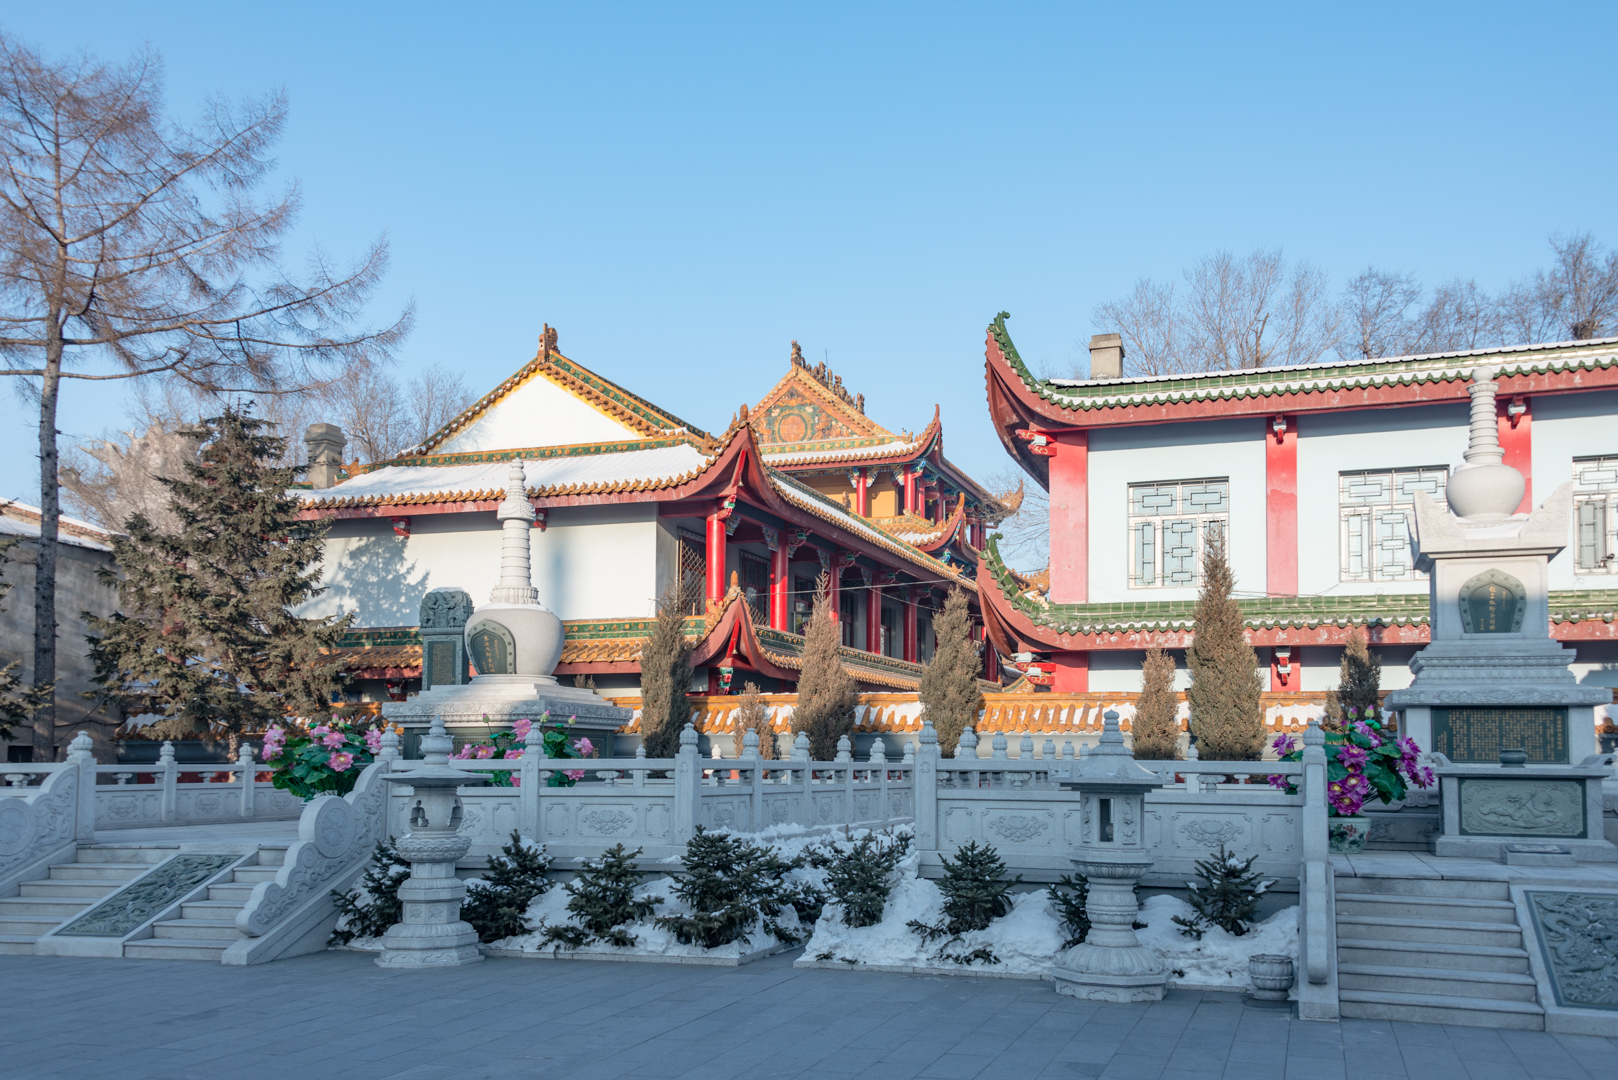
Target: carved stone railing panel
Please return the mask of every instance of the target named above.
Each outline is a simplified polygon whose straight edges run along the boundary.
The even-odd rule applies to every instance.
[[[10,878],[69,843],[75,840],[80,786],[80,770],[76,768],[58,768],[50,773],[39,786],[24,789],[28,794],[0,796],[0,886],[4,886]]]

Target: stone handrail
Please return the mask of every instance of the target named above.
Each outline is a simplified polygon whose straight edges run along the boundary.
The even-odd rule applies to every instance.
[[[94,840],[93,784],[95,764],[88,735],[81,731],[71,740],[66,762],[28,767],[44,777],[37,786],[9,788],[0,802],[0,896],[15,895],[21,882],[42,875],[53,862],[70,861],[78,843]]]

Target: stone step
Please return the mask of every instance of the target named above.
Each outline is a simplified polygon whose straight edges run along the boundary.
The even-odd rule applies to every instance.
[[[1500,900],[1510,900],[1509,885],[1503,881],[1463,879],[1394,878],[1338,875],[1333,882],[1338,899],[1350,895],[1370,894]]]
[[[277,847],[260,846],[258,862],[260,866],[272,866],[278,868],[284,864],[287,847],[283,846]]]
[[[250,897],[254,887],[253,883],[231,883],[214,884],[208,887],[208,900],[230,901],[244,906]]]
[[[1378,937],[1362,938],[1345,937],[1340,934],[1338,938],[1338,959],[1340,965],[1347,964],[1402,967],[1422,967],[1520,973],[1529,972],[1528,953],[1522,948],[1385,940]]]
[[[1353,938],[1381,937],[1387,940],[1506,947],[1520,947],[1522,940],[1521,930],[1514,923],[1457,921],[1452,920],[1404,919],[1393,921],[1377,917],[1339,914],[1337,921],[1338,935]]]
[[[5,933],[0,933],[0,955],[34,955],[34,945],[38,935],[17,935]]]
[[[133,863],[156,864],[176,853],[179,849],[175,846],[93,844],[80,846],[77,850],[77,859],[81,862],[106,863]]]
[[[153,924],[154,937],[161,939],[234,941],[242,936],[233,920],[183,918],[175,920],[169,920]]]
[[[197,960],[218,963],[229,942],[221,940],[199,939],[153,939],[127,942],[124,946],[124,956],[128,958],[188,960]]]
[[[218,920],[234,920],[236,914],[242,910],[244,904],[231,901],[203,900],[186,902],[181,907],[181,919]]]
[[[242,883],[255,884],[262,881],[272,880],[280,870],[279,866],[261,866],[238,867],[234,872],[233,879],[235,883]]]
[[[48,879],[55,881],[107,881],[117,883],[126,882],[148,871],[151,864],[131,863],[76,862],[56,865],[50,868]]]
[[[52,914],[0,914],[0,936],[10,935],[15,936],[27,935],[40,936],[59,925],[65,920]]]
[[[0,914],[9,915],[25,915],[36,914],[56,917],[61,921],[86,909],[94,898],[66,898],[46,896],[38,897],[0,898]]]
[[[42,881],[24,882],[19,885],[19,896],[23,898],[82,898],[85,903],[101,898],[116,890],[123,883],[115,881],[103,881],[81,882],[43,880]]]
[[[1339,989],[1339,1006],[1342,1017],[1377,1019],[1499,1029],[1544,1030],[1544,1012],[1537,1003],[1489,998],[1396,992],[1383,990]]]
[[[1419,920],[1516,923],[1516,906],[1508,900],[1487,900],[1452,897],[1417,897],[1376,894],[1350,894],[1337,897],[1336,911],[1339,916],[1350,915],[1365,916],[1391,921]]]
[[[1340,988],[1380,992],[1394,986],[1403,992],[1442,996],[1486,998],[1531,1002],[1537,1002],[1537,984],[1530,974],[1426,967],[1404,967],[1340,963],[1338,968]]]

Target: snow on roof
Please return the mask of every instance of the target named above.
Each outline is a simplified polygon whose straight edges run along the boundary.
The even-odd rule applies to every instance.
[[[0,502],[0,534],[36,538],[41,535],[40,508],[14,501]],[[64,516],[59,519],[58,542],[100,551],[111,551],[111,534],[84,521]]]
[[[763,457],[766,462],[773,465],[828,460],[854,460],[903,453],[913,449],[918,445],[915,440],[897,439],[873,445],[849,446],[846,441],[838,441],[823,449],[809,450],[793,448],[782,451],[764,450]]]
[[[533,493],[562,493],[562,489],[591,489],[607,487],[650,488],[663,487],[701,471],[711,460],[694,446],[683,444],[652,449],[523,460],[526,486]],[[328,489],[296,492],[310,505],[327,505],[381,503],[433,497],[445,500],[500,497],[505,489],[511,462],[502,460],[475,464],[434,466],[429,465],[387,466],[361,474]]]

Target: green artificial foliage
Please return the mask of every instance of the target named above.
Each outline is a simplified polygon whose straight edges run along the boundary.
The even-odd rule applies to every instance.
[[[557,948],[581,948],[593,941],[621,948],[634,947],[637,939],[624,927],[648,918],[665,899],[660,896],[637,896],[641,875],[634,863],[643,850],[626,851],[622,843],[604,851],[599,859],[582,861],[575,879],[563,885],[570,897],[567,908],[572,925],[546,927],[544,942]]]
[[[1257,760],[1261,755],[1264,736],[1262,690],[1256,655],[1246,639],[1242,615],[1233,593],[1235,584],[1221,533],[1210,532],[1206,539],[1199,596],[1195,610],[1193,640],[1186,657],[1192,680],[1187,694],[1190,709],[1192,734],[1196,736],[1199,756],[1202,760],[1221,761]]]
[[[921,720],[931,721],[937,735],[940,753],[951,757],[965,727],[975,725],[983,704],[981,685],[982,661],[978,643],[972,641],[969,604],[964,592],[956,587],[947,595],[943,610],[933,623],[936,645],[932,659],[925,666],[919,688],[919,697],[922,707]]]
[[[277,468],[287,440],[265,434],[266,423],[244,410],[229,409],[203,422],[200,461],[185,464],[186,477],[159,479],[169,490],[179,533],[161,533],[141,514],[132,515],[113,542],[115,566],[99,570],[100,580],[119,589],[121,611],[103,619],[84,613],[92,632],[90,653],[102,697],[131,710],[164,716],[146,731],[158,736],[230,735],[263,729],[289,715],[309,717],[326,708],[340,683],[338,641],[354,617],[299,618],[291,610],[319,596],[323,542],[330,521],[299,521],[299,497],[290,487],[303,467]]]
[[[410,875],[409,865],[388,841],[382,840],[376,844],[359,888],[345,892],[333,890],[331,894],[340,915],[338,927],[331,936],[330,944],[345,946],[357,938],[374,938],[382,936],[389,928],[403,920],[403,905],[398,896],[400,886]]]
[[[778,922],[780,915],[793,902],[783,879],[794,866],[771,851],[731,835],[708,831],[697,825],[695,836],[688,842],[683,861],[688,870],[675,876],[674,894],[688,907],[688,913],[657,917],[655,924],[674,933],[678,941],[711,949],[738,941],[750,942],[749,929],[757,924],[787,946],[799,944],[800,934]]]
[[[832,761],[836,758],[838,738],[852,734],[858,700],[858,686],[844,667],[839,652],[841,632],[836,617],[835,600],[829,595],[829,578],[823,573],[818,581],[811,617],[806,630],[796,702],[791,719],[794,733],[808,733],[811,761]]]
[[[1366,719],[1378,715],[1381,701],[1380,684],[1381,667],[1378,658],[1369,652],[1366,634],[1362,628],[1356,626],[1349,634],[1340,663],[1339,687],[1327,693],[1325,728],[1329,731],[1342,732],[1349,724],[1351,711],[1354,719]]]
[[[1177,756],[1179,732],[1178,698],[1173,688],[1176,667],[1173,655],[1155,646],[1147,650],[1142,670],[1142,692],[1137,702],[1135,716],[1131,724],[1132,752],[1138,760],[1174,760]]]
[[[1215,857],[1194,863],[1200,882],[1187,882],[1191,893],[1190,902],[1196,913],[1190,920],[1175,915],[1172,921],[1181,927],[1181,934],[1200,940],[1204,932],[1212,926],[1218,926],[1234,936],[1243,936],[1255,921],[1258,900],[1274,882],[1262,880],[1251,868],[1258,856],[1254,855],[1244,861],[1221,846]]]
[[[35,711],[53,698],[53,686],[49,683],[36,687],[23,684],[16,674],[21,661],[14,660],[0,668],[0,738],[10,738],[14,728],[27,723]],[[19,536],[0,537],[0,568],[9,560],[9,550],[21,541]],[[4,597],[11,587],[11,583],[0,579],[0,597]]]
[[[509,842],[502,847],[502,854],[490,857],[488,870],[482,879],[467,882],[468,893],[461,909],[461,918],[475,929],[481,942],[490,942],[531,932],[534,928],[527,923],[526,914],[529,904],[555,884],[547,876],[551,862],[542,845],[531,845],[514,829]]]
[[[1065,949],[1085,942],[1091,925],[1087,912],[1088,884],[1087,878],[1079,874],[1061,875],[1057,882],[1048,887],[1047,894],[1057,915],[1061,928],[1066,936],[1062,946]]]
[[[980,845],[973,841],[958,849],[953,860],[943,856],[944,877],[937,884],[944,897],[943,920],[936,925],[914,920],[907,921],[907,927],[926,943],[947,938],[935,957],[966,964],[978,959],[990,964],[999,962],[987,948],[980,948],[966,954],[952,953],[949,946],[959,943],[965,933],[987,929],[993,920],[1009,913],[1013,905],[1010,889],[1021,882],[1021,876],[1005,881],[1006,865],[992,845]]]
[[[685,635],[685,604],[689,599],[677,582],[670,586],[658,601],[655,622],[640,654],[642,705],[640,730],[647,757],[667,759],[677,756],[681,731],[691,718],[692,710],[687,694],[691,680],[690,658],[695,645]]]
[[[908,833],[865,834],[857,840],[832,847],[827,867],[826,893],[841,906],[841,920],[849,927],[874,926],[882,920],[886,902],[893,886],[893,872],[909,850],[911,837]]]

